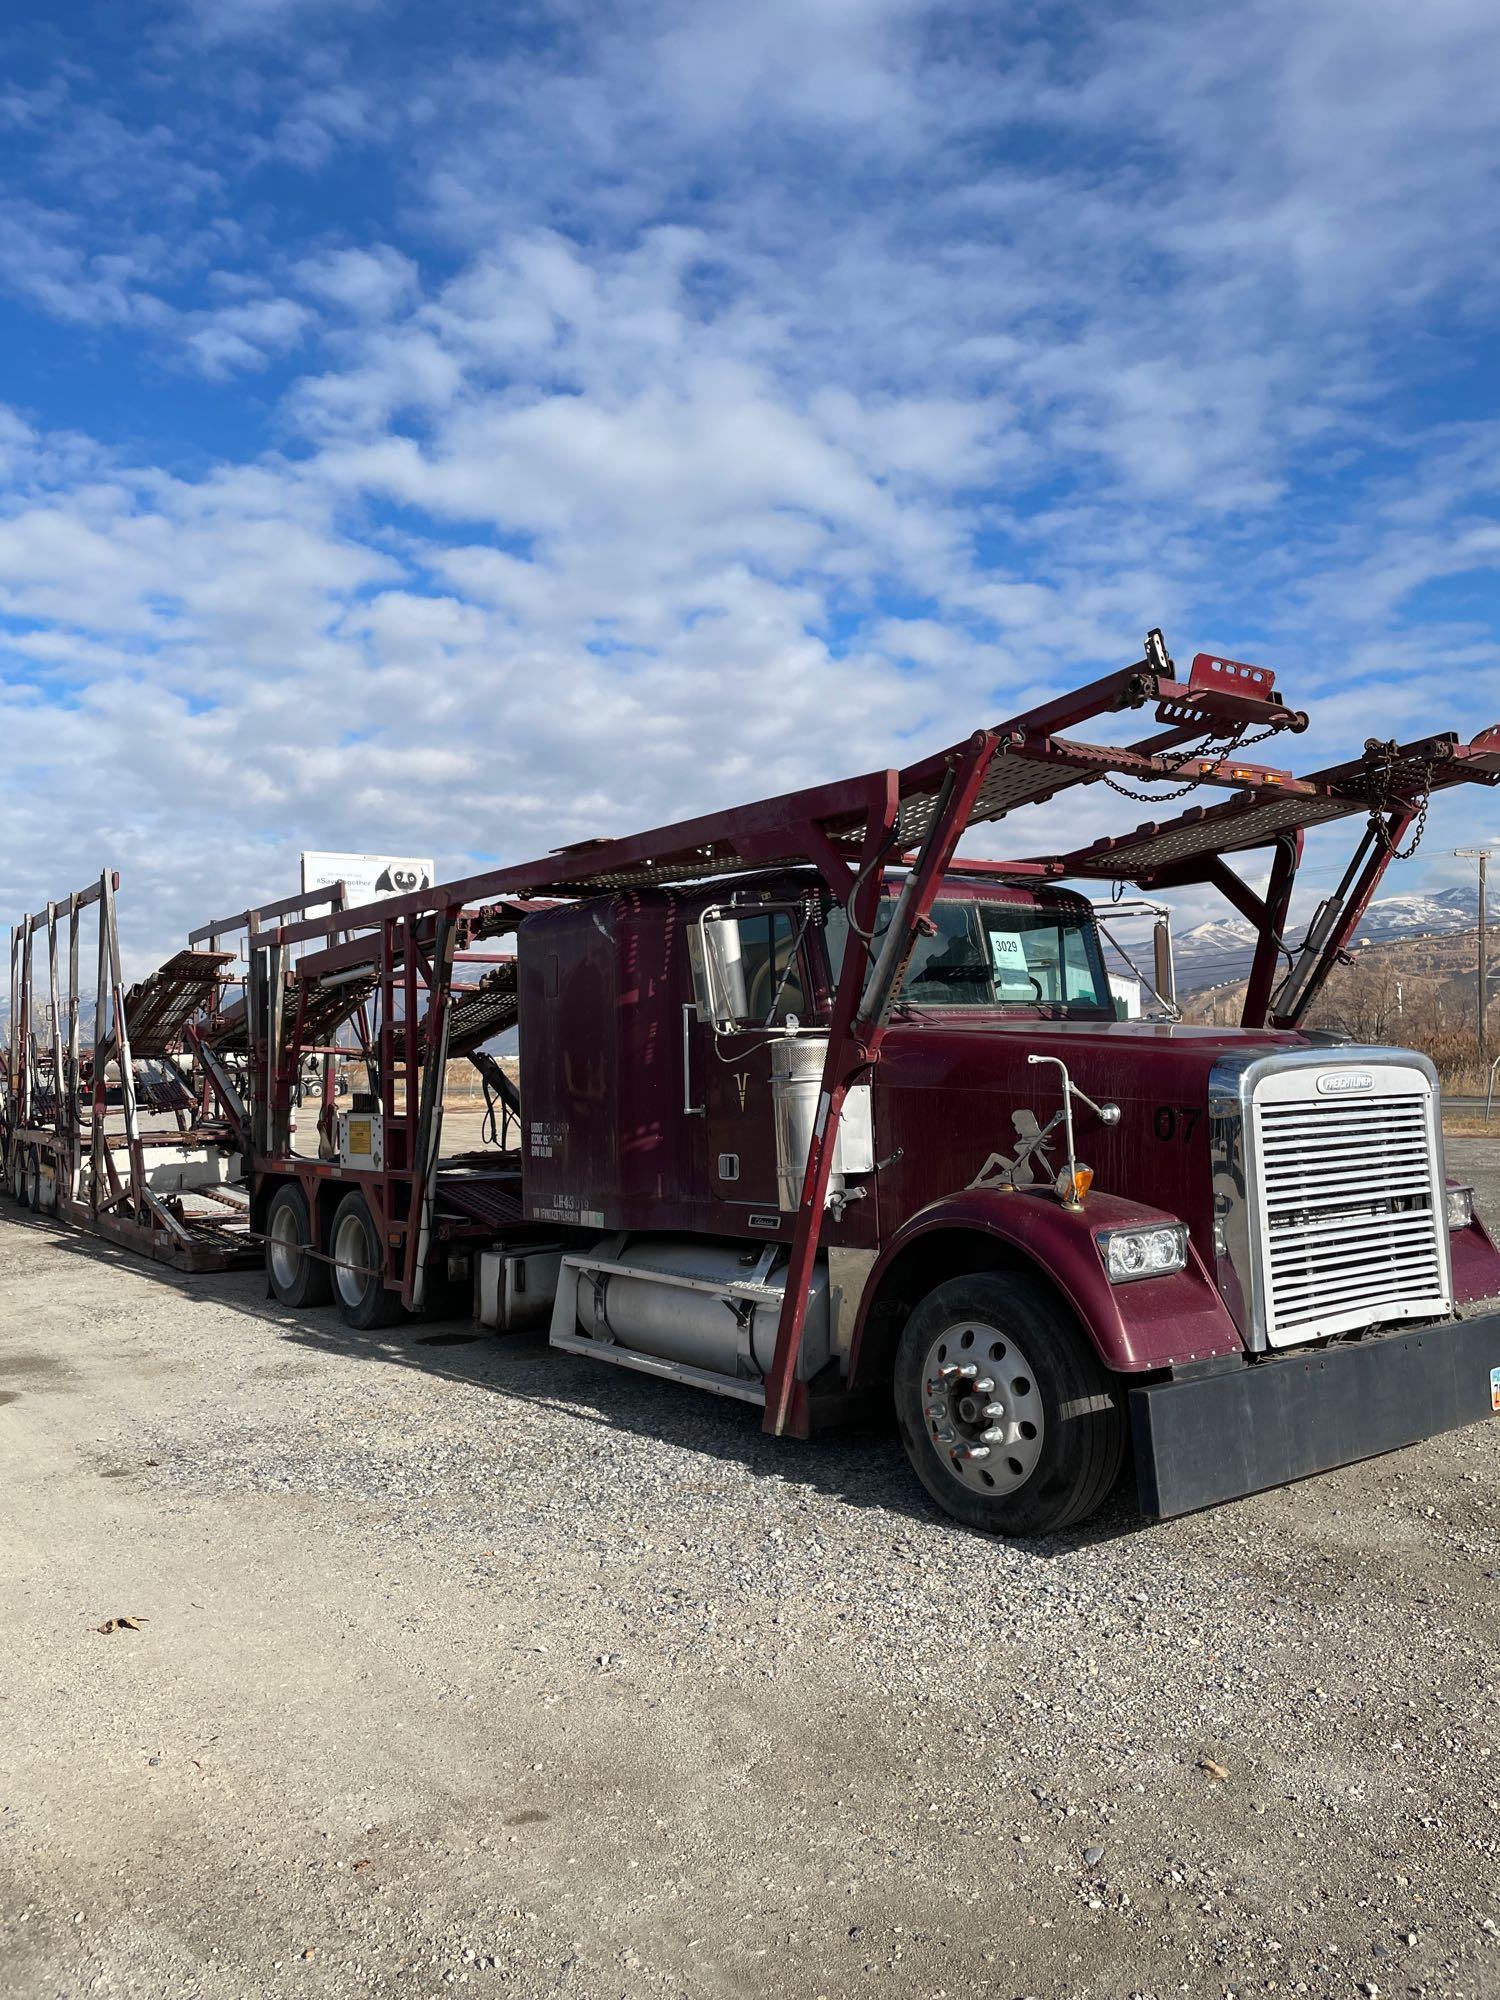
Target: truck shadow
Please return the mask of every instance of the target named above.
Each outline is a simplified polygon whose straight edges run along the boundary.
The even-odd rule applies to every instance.
[[[332,1306],[294,1312],[268,1294],[264,1273],[258,1269],[192,1276],[7,1205],[3,1221],[45,1239],[50,1250],[116,1266],[159,1285],[189,1306],[235,1312],[259,1323],[279,1345],[408,1370],[559,1411],[601,1430],[652,1440],[740,1466],[757,1478],[800,1487],[850,1505],[969,1535],[929,1498],[908,1465],[892,1419],[827,1430],[807,1441],[769,1438],[760,1429],[757,1407],[552,1349],[542,1333],[500,1336],[476,1329],[465,1319],[417,1319],[366,1332],[349,1327]],[[1136,1512],[1129,1468],[1101,1511],[1080,1528],[1014,1544],[1044,1562],[1154,1528]]]

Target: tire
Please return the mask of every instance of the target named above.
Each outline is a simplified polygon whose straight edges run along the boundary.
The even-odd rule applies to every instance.
[[[894,1386],[896,1413],[906,1451],[922,1484],[943,1509],[968,1526],[990,1534],[1031,1537],[1049,1534],[1087,1519],[1100,1506],[1119,1476],[1125,1445],[1124,1398],[1117,1381],[1104,1369],[1071,1314],[1042,1281],[1025,1274],[983,1271],[944,1282],[927,1295],[912,1312],[897,1346]]]
[[[38,1213],[42,1212],[41,1173],[41,1156],[39,1147],[33,1146],[27,1149],[25,1164],[26,1184],[25,1205]]]
[[[268,1279],[276,1299],[284,1305],[297,1310],[327,1305],[333,1297],[333,1283],[330,1266],[302,1253],[311,1240],[310,1212],[302,1188],[291,1182],[279,1188],[271,1199],[266,1222],[266,1259]]]
[[[399,1294],[386,1289],[378,1275],[383,1263],[382,1251],[364,1195],[356,1191],[347,1195],[335,1212],[329,1243],[335,1262],[333,1268],[333,1293],[344,1322],[361,1331],[395,1324],[406,1315]]]
[[[21,1207],[29,1207],[29,1178],[26,1149],[17,1144],[12,1149],[10,1175],[10,1192]]]

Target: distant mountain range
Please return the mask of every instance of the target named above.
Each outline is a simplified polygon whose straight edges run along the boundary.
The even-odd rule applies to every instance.
[[[1388,943],[1428,937],[1445,937],[1475,929],[1478,917],[1477,887],[1458,885],[1444,890],[1395,894],[1373,900],[1355,934],[1354,943]],[[1184,994],[1245,978],[1250,968],[1255,938],[1253,927],[1242,919],[1230,916],[1197,924],[1173,937],[1178,990]],[[1290,943],[1298,943],[1315,904],[1291,926]]]

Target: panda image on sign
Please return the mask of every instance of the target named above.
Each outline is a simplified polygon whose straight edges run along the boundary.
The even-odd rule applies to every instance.
[[[380,893],[403,894],[425,889],[430,886],[430,879],[425,869],[413,865],[392,862],[381,871],[375,883],[376,891]]]

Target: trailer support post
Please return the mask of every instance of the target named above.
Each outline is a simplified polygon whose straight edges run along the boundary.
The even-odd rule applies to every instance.
[[[1263,900],[1257,940],[1242,1010],[1242,1024],[1248,1027],[1263,1026],[1275,978],[1292,893],[1301,856],[1301,835],[1281,835],[1275,843],[1269,882]]]
[[[411,1199],[404,1253],[403,1297],[413,1311],[423,1306],[426,1287],[426,1265],[434,1206],[449,1044],[451,976],[455,937],[453,916],[446,907],[437,914],[426,1026],[426,1054],[420,1077]],[[415,958],[414,946],[409,939],[408,956]],[[408,1075],[408,1105],[413,1079]]]
[[[1271,1001],[1270,1024],[1276,1027],[1298,1027],[1355,932],[1395,852],[1418,813],[1414,805],[1402,803],[1384,814],[1375,813],[1336,893],[1326,927],[1315,924],[1296,963]]]
[[[808,1424],[807,1400],[795,1377],[843,1103],[854,1077],[877,1061],[894,992],[956,849],[998,744],[993,733],[979,732],[958,752],[943,778],[924,839],[868,977],[852,933],[840,977],[814,1130],[806,1163],[771,1372],[767,1378],[764,1430],[780,1436],[791,1428],[804,1435]],[[850,911],[851,934],[857,924],[869,935],[879,900],[878,860],[896,820],[899,801],[888,793],[884,813],[869,815],[860,872],[864,911]]]
[[[108,952],[104,895],[107,873],[101,873],[97,906],[98,915],[97,970],[93,1039],[90,1152],[90,1208],[96,1220],[103,1204],[103,1190],[107,1172],[113,1174],[106,1139],[107,1092],[104,1055],[107,1034]]]

